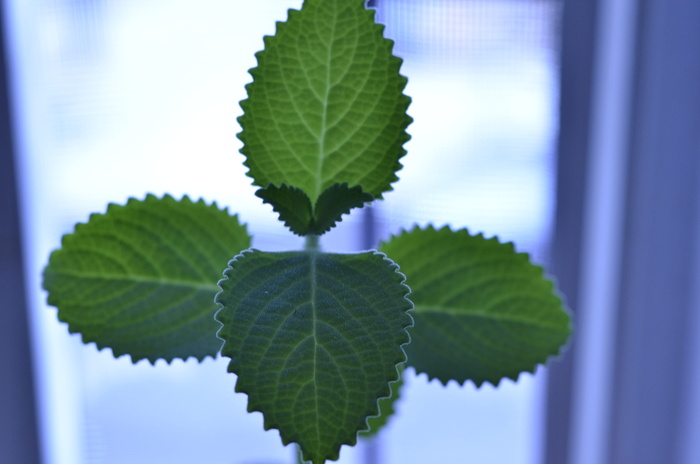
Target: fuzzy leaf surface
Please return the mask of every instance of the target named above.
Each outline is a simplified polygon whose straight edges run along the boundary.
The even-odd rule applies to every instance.
[[[415,305],[415,326],[411,332],[412,342],[406,349],[409,365],[445,383],[452,379],[460,383],[471,380],[478,386],[487,381],[495,385],[504,377],[516,380],[520,372],[531,371],[549,357],[558,354],[570,335],[570,317],[550,280],[544,277],[542,268],[531,264],[528,255],[516,252],[512,243],[500,243],[497,238],[486,239],[481,235],[471,235],[465,230],[453,231],[448,228],[437,230],[431,227],[425,229],[417,228],[394,237],[379,248],[399,264],[412,290],[411,299]]]
[[[334,184],[325,190],[317,200],[314,210],[314,227],[311,233],[318,235],[324,233],[334,227],[336,223],[340,221],[343,214],[348,214],[354,208],[362,208],[364,204],[372,201],[373,197],[362,190],[360,186],[349,188],[347,184]]]
[[[274,211],[278,213],[280,219],[293,233],[303,236],[308,235],[314,223],[314,216],[313,207],[308,196],[301,189],[284,184],[279,187],[271,184],[268,187],[257,190],[255,195],[262,199],[264,203],[268,203],[272,206]]]
[[[255,184],[265,189],[271,184],[279,187],[283,184],[302,189],[313,206],[325,190],[334,184],[347,183],[350,188],[360,186],[365,193],[379,200],[397,178],[395,173],[402,167],[398,160],[406,153],[402,145],[409,139],[406,128],[412,119],[405,113],[411,100],[402,93],[407,80],[399,74],[401,60],[392,55],[393,42],[383,37],[383,27],[374,22],[374,11],[365,8],[365,0],[306,0],[300,10],[289,10],[287,22],[278,23],[275,35],[264,39],[265,49],[257,54],[258,65],[250,71],[254,81],[247,86],[248,98],[240,103],[244,113],[239,119],[243,131],[238,135],[244,145],[241,151],[246,157],[245,163]]]
[[[63,236],[61,248],[53,252],[45,269],[43,285],[48,292],[48,303],[57,307],[59,320],[66,322],[71,333],[81,333],[85,343],[95,342],[99,349],[110,347],[115,357],[128,353],[134,362],[146,358],[153,364],[156,360],[194,357],[200,360],[208,356],[216,357],[222,342],[215,336],[219,325],[213,318],[217,308],[214,298],[219,289],[217,283],[229,258],[250,246],[250,238],[244,225],[226,211],[200,201],[192,202],[187,196],[178,201],[167,195],[161,199],[149,195],[144,201],[130,199],[125,206],[110,204],[105,214],[93,214],[87,223],[77,224],[73,233]]]
[[[215,317],[223,324],[218,336],[225,340],[221,353],[231,358],[229,370],[237,375],[236,391],[248,394],[248,410],[263,412],[265,429],[278,429],[284,443],[296,442],[300,445],[305,460],[318,464],[337,459],[341,444],[356,444],[358,430],[367,429],[367,416],[378,415],[377,399],[390,395],[389,382],[398,380],[397,365],[406,359],[402,346],[410,341],[406,328],[413,323],[407,312],[413,306],[405,297],[409,291],[395,265],[382,254],[375,252],[345,255],[313,251],[274,253],[251,250],[234,258],[219,284],[222,290],[215,299],[222,307]]]
[[[307,195],[300,189],[283,185],[279,187],[272,185],[257,191],[256,195],[272,206],[286,226],[295,234],[303,236],[310,235],[321,235],[328,231],[340,221],[343,214],[348,214],[352,208],[363,207],[365,203],[373,201],[372,195],[365,194],[359,186],[348,188],[348,184],[334,184],[325,190],[318,199],[313,208]]]
[[[395,412],[395,403],[399,400],[401,388],[402,388],[404,383],[403,376],[404,367],[403,363],[399,368],[400,377],[398,381],[390,383],[391,391],[391,396],[387,398],[381,398],[378,403],[380,412],[379,416],[369,418],[368,420],[369,430],[363,431],[359,434],[361,438],[368,439],[375,437],[391,419]]]

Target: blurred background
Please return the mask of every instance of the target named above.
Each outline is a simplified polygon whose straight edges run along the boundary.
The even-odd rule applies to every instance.
[[[561,361],[497,386],[441,385],[409,370],[396,415],[377,440],[342,450],[340,463],[385,464],[436,462],[493,464],[700,463],[700,318],[700,188],[700,3],[692,0],[651,0],[641,5],[631,0],[377,0],[370,2],[404,62],[401,72],[409,78],[411,137],[395,189],[371,209],[356,210],[324,238],[324,248],[339,251],[360,250],[415,224],[449,225],[513,241],[555,276],[576,318],[576,337]],[[239,104],[262,41],[300,0],[5,0],[2,5],[4,46],[1,180],[0,349],[4,352],[0,396],[0,462],[62,464],[174,463],[279,464],[294,462],[293,449],[281,445],[277,431],[263,432],[261,415],[246,413],[246,396],[234,393],[235,376],[226,373],[227,359],[137,365],[82,342],[58,321],[41,288],[41,273],[50,252],[59,246],[61,236],[109,204],[152,193],[206,199],[237,212],[254,237],[253,247],[266,250],[294,249],[302,245],[255,195],[237,149]]]

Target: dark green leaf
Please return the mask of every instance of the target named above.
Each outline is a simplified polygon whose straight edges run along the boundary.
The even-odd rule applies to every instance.
[[[284,443],[297,442],[300,446],[306,459],[316,464],[336,459],[342,444],[355,445],[358,431],[367,428],[366,417],[378,414],[377,398],[389,396],[389,382],[398,380],[397,365],[405,360],[402,346],[410,341],[406,329],[413,322],[407,312],[413,306],[405,297],[408,291],[394,264],[383,255],[375,252],[347,255],[321,253],[316,251],[271,253],[252,250],[235,257],[226,271],[217,300],[222,306],[216,317],[223,325],[218,335],[226,341],[221,353],[232,358],[228,369],[238,375],[236,390],[249,395],[248,411],[261,411],[265,417],[265,429],[278,428]]]
[[[551,281],[545,278],[541,268],[530,263],[528,255],[515,252],[512,243],[501,244],[497,238],[486,239],[481,235],[470,235],[465,229],[454,232],[447,228],[436,230],[431,227],[402,233],[381,246],[381,250],[398,263],[412,290],[411,299],[415,305],[415,327],[411,330],[412,342],[406,349],[409,365],[445,383],[452,379],[461,383],[469,379],[479,386],[484,382],[496,384],[504,377],[516,379],[521,372],[530,371],[549,357],[558,354],[570,335],[570,318]]]
[[[342,219],[342,215],[349,213],[352,208],[361,207],[367,202],[372,202],[373,196],[363,193],[361,187],[348,188],[347,184],[334,184],[323,192],[313,208],[307,195],[300,189],[283,185],[279,187],[271,185],[264,189],[259,189],[255,194],[265,202],[272,205],[274,210],[279,213],[280,218],[293,233],[303,236],[308,235],[322,235],[333,227]]]
[[[361,208],[364,204],[373,201],[372,196],[363,192],[359,185],[349,189],[347,184],[334,184],[322,193],[317,202],[314,211],[315,220],[313,229],[310,233],[320,235],[334,227],[336,222],[340,221],[343,214],[349,213],[352,208]]]
[[[314,215],[312,206],[308,196],[299,188],[282,185],[279,187],[271,184],[266,188],[262,188],[256,191],[256,196],[260,197],[264,202],[270,204],[279,215],[280,220],[294,233],[301,236],[308,235],[314,223]]]
[[[237,218],[214,205],[207,205],[201,200],[195,203],[186,197],[178,201],[169,196],[159,199],[150,195],[143,201],[132,199],[124,206],[110,204],[106,214],[92,214],[88,223],[76,225],[75,231],[63,237],[61,249],[54,251],[44,272],[44,287],[48,292],[48,303],[58,308],[58,319],[67,323],[71,333],[80,332],[85,343],[95,342],[100,349],[110,347],[116,357],[128,353],[134,362],[146,358],[152,363],[157,360],[194,357],[200,360],[218,353],[222,342],[215,335],[219,325],[213,317],[217,307],[214,298],[218,290],[217,282],[230,257],[250,246],[250,237]]]
[[[375,437],[389,421],[395,412],[395,405],[400,397],[400,391],[404,384],[403,377],[404,366],[402,363],[399,368],[400,377],[398,381],[390,383],[391,389],[391,396],[387,398],[383,398],[379,400],[379,407],[380,415],[375,417],[370,417],[368,420],[369,430],[360,432],[360,437],[367,439]]]

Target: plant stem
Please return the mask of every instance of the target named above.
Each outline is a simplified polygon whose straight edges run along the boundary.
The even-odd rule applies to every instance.
[[[319,236],[317,235],[308,235],[306,236],[305,245],[305,249],[308,251],[317,251],[320,249],[319,244]]]

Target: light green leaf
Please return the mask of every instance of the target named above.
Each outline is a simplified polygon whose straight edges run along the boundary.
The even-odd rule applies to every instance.
[[[438,230],[430,227],[402,233],[382,245],[380,249],[399,264],[412,290],[411,299],[415,305],[415,326],[411,332],[412,342],[406,349],[409,365],[445,383],[452,379],[460,383],[471,379],[477,386],[487,381],[495,385],[504,377],[516,379],[521,372],[530,371],[549,357],[558,354],[570,335],[570,318],[551,281],[544,277],[542,268],[531,264],[527,255],[515,251],[512,243],[500,243],[497,238],[486,239],[481,235],[470,235],[466,230],[452,231],[448,227]]]
[[[407,312],[413,306],[405,297],[409,291],[395,265],[382,254],[371,252],[347,255],[322,253],[317,251],[274,253],[251,250],[233,259],[219,284],[222,290],[215,300],[223,306],[216,317],[223,325],[218,335],[225,341],[221,354],[232,358],[228,370],[238,375],[236,391],[249,394],[248,410],[263,412],[265,429],[277,428],[285,445],[293,441],[299,444],[306,460],[317,464],[337,459],[341,444],[355,445],[358,430],[367,429],[366,418],[378,414],[377,398],[390,396],[389,382],[398,380],[397,364],[406,360],[402,346],[410,341],[406,328],[413,323]]]
[[[213,318],[217,308],[214,298],[219,289],[217,283],[230,257],[250,246],[250,237],[235,216],[201,200],[194,203],[187,196],[178,201],[169,196],[159,199],[150,195],[143,201],[130,199],[125,206],[110,204],[105,214],[92,214],[88,223],[77,224],[74,232],[63,237],[61,248],[53,252],[44,271],[44,287],[48,292],[48,303],[58,308],[58,319],[67,323],[70,333],[81,332],[84,343],[95,342],[99,349],[110,347],[115,357],[128,353],[134,362],[146,358],[152,363],[159,359],[215,357],[222,343],[215,335],[219,325]]]
[[[312,207],[308,196],[300,189],[282,184],[281,188],[270,184],[267,188],[259,189],[255,194],[265,202],[272,205],[274,210],[279,213],[279,217],[292,232],[298,235],[322,235],[333,227],[341,220],[341,216],[350,212],[352,208],[365,206],[364,204],[373,200],[372,196],[364,193],[359,186],[348,188],[348,184],[335,184],[325,190],[317,200],[316,205]]]
[[[379,200],[397,179],[395,172],[402,167],[398,160],[406,153],[402,145],[410,138],[405,130],[412,119],[405,113],[411,100],[402,93],[407,80],[399,74],[401,60],[392,55],[393,42],[383,37],[383,27],[374,22],[374,11],[365,9],[365,0],[305,0],[300,11],[290,10],[287,22],[278,23],[275,36],[265,38],[265,49],[257,54],[258,66],[250,71],[254,81],[247,86],[248,98],[240,103],[245,114],[238,119],[243,129],[239,136],[244,145],[241,151],[247,158],[245,163],[255,184],[263,188],[285,185],[301,189],[314,205],[324,191],[334,184],[348,183],[349,188],[360,186],[363,192]]]

